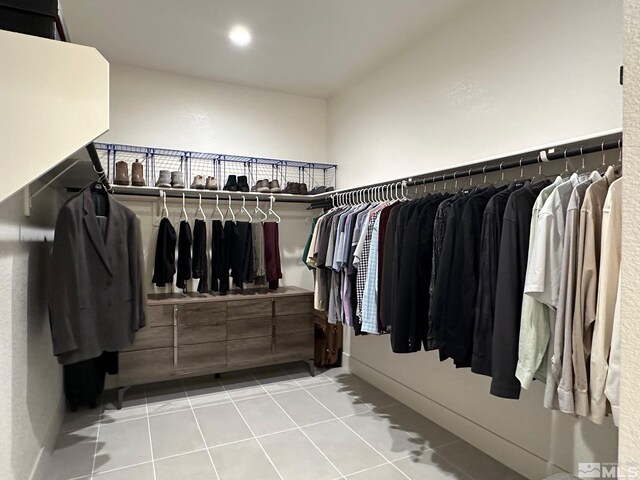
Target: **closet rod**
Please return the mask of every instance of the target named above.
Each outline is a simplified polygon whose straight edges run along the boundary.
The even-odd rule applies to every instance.
[[[442,175],[435,174],[416,180],[407,181],[406,186],[408,187],[421,185],[455,179],[459,179],[465,177],[495,172],[503,170],[522,167],[534,164],[542,164],[550,161],[564,159],[617,149],[622,147],[622,138],[615,141],[603,142],[571,149],[564,149],[550,153],[546,153],[546,160],[542,159],[540,154],[534,157],[482,166],[477,167]]]

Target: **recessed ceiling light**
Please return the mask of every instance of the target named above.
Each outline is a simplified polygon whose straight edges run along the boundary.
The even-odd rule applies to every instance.
[[[250,31],[245,27],[241,25],[236,25],[230,30],[229,34],[229,38],[233,44],[242,47],[248,46],[252,40],[252,36]]]

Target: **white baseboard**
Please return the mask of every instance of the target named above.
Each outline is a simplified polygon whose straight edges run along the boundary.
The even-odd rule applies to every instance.
[[[54,414],[54,417],[50,425],[37,458],[35,462],[29,480],[47,480],[47,468],[50,462],[52,452],[59,433],[64,416],[65,408],[65,403],[64,396],[61,394],[58,405]]]
[[[354,357],[347,356],[349,368],[352,373],[378,388],[437,424],[457,435],[475,447],[529,479],[540,480],[557,473],[565,473],[563,470],[531,452],[515,444],[480,425],[432,400],[423,394],[375,369]]]

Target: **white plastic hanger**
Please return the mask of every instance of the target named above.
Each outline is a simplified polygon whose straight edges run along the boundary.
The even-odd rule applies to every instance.
[[[246,199],[244,195],[242,197],[242,204],[240,210],[239,210],[237,215],[239,216],[243,214],[244,213],[249,218],[249,222],[253,222],[253,218],[249,211],[247,210],[246,205]]]
[[[280,223],[281,222],[281,218],[273,209],[273,205],[275,201],[275,197],[274,196],[270,196],[270,205],[268,210],[268,214],[271,215],[273,215],[277,219],[276,223]]]
[[[232,220],[235,224],[236,223],[236,219],[235,214],[232,209],[231,206],[231,197],[232,196],[228,195],[228,206],[226,211],[224,215],[225,219],[229,214],[231,214]]]
[[[180,219],[184,216],[185,221],[187,222],[189,221],[188,216],[185,205],[185,195],[183,192],[182,197],[182,207]]]
[[[162,213],[162,218],[167,218],[169,217],[169,213],[166,202],[166,192],[162,190],[161,189],[160,194],[162,197],[163,202]]]
[[[267,218],[268,216],[259,206],[259,199],[256,195],[256,206],[254,210],[254,214],[260,214],[264,217],[260,220],[260,222],[264,222]]]
[[[202,218],[206,223],[207,219],[206,215],[202,207],[202,197],[200,193],[199,196],[198,194],[199,200],[198,207],[195,214],[195,215],[196,220],[199,212],[202,216]]]

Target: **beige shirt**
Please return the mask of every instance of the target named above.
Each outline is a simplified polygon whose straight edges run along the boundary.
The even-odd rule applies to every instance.
[[[622,177],[611,184],[606,197],[603,210],[601,244],[601,261],[598,279],[598,285],[596,319],[593,328],[593,336],[591,348],[591,363],[589,389],[590,394],[591,420],[599,424],[603,422],[606,412],[605,384],[606,385],[617,295],[621,256],[621,229]]]
[[[561,277],[558,297],[554,339],[550,363],[554,383],[557,387],[557,392],[560,410],[566,413],[574,413],[573,381],[572,346],[573,319],[577,265],[576,261],[578,245],[580,208],[586,191],[593,181],[600,179],[598,172],[593,172],[589,178],[574,188],[569,201],[566,214]]]
[[[609,186],[615,179],[614,169],[610,166],[603,177],[588,187],[580,214],[580,228],[578,248],[576,286],[576,294],[574,306],[572,341],[572,359],[574,370],[574,391],[575,413],[580,416],[589,416],[589,392],[587,368],[588,358],[590,354],[593,327],[596,317],[596,305],[600,256],[602,219],[604,203]]]

